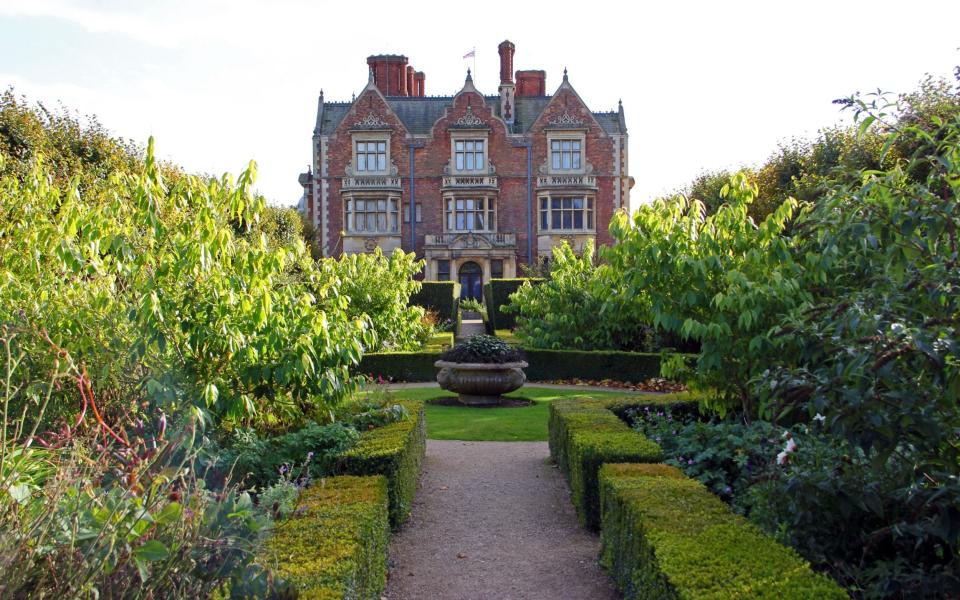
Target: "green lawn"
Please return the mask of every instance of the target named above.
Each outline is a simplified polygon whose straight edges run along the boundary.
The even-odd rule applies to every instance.
[[[506,396],[531,400],[533,404],[527,407],[505,408],[472,408],[453,406],[444,406],[426,403],[427,432],[430,439],[476,441],[547,441],[547,424],[549,401],[560,398],[593,397],[621,397],[638,395],[619,392],[598,392],[557,390],[534,386],[525,386],[519,390]],[[436,388],[416,388],[412,389],[394,390],[390,392],[395,398],[404,399],[426,400],[442,397],[456,397],[452,393]]]

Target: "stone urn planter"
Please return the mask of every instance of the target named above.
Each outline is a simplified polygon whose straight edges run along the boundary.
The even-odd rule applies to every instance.
[[[526,376],[522,369],[527,367],[529,363],[522,361],[499,363],[466,363],[437,360],[434,365],[440,369],[436,378],[442,389],[458,393],[460,402],[468,406],[487,406],[500,404],[502,395],[520,388],[525,384]]]

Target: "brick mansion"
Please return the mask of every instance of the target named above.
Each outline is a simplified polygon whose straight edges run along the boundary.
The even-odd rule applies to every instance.
[[[580,248],[587,239],[609,245],[608,224],[615,210],[628,207],[633,181],[628,172],[627,132],[622,104],[616,112],[590,111],[564,73],[561,85],[549,95],[544,70],[513,70],[515,46],[507,40],[499,45],[500,82],[498,95],[485,95],[476,89],[469,70],[462,88],[453,96],[425,96],[425,73],[416,71],[402,55],[369,56],[369,84],[350,102],[327,102],[321,91],[312,141],[312,167],[299,177],[305,193],[300,208],[316,229],[323,256],[401,248],[426,260],[425,277],[429,280],[460,280],[464,297],[479,297],[481,283],[491,278],[520,276],[519,266],[549,255],[552,247],[564,241]]]

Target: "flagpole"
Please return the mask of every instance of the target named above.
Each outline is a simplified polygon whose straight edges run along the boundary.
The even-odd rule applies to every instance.
[[[473,54],[473,70],[474,78],[475,82],[477,80],[476,61],[476,49],[474,45],[472,52]]]

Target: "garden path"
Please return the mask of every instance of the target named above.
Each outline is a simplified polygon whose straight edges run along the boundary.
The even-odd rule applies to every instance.
[[[428,440],[423,474],[410,519],[390,542],[390,576],[385,597],[390,600],[527,600],[542,599],[611,600],[619,598],[611,581],[596,563],[600,545],[597,536],[579,526],[563,476],[550,462],[546,442],[473,442]]]
[[[467,340],[475,335],[484,334],[486,330],[482,319],[463,319],[460,324],[460,329],[457,341]]]

